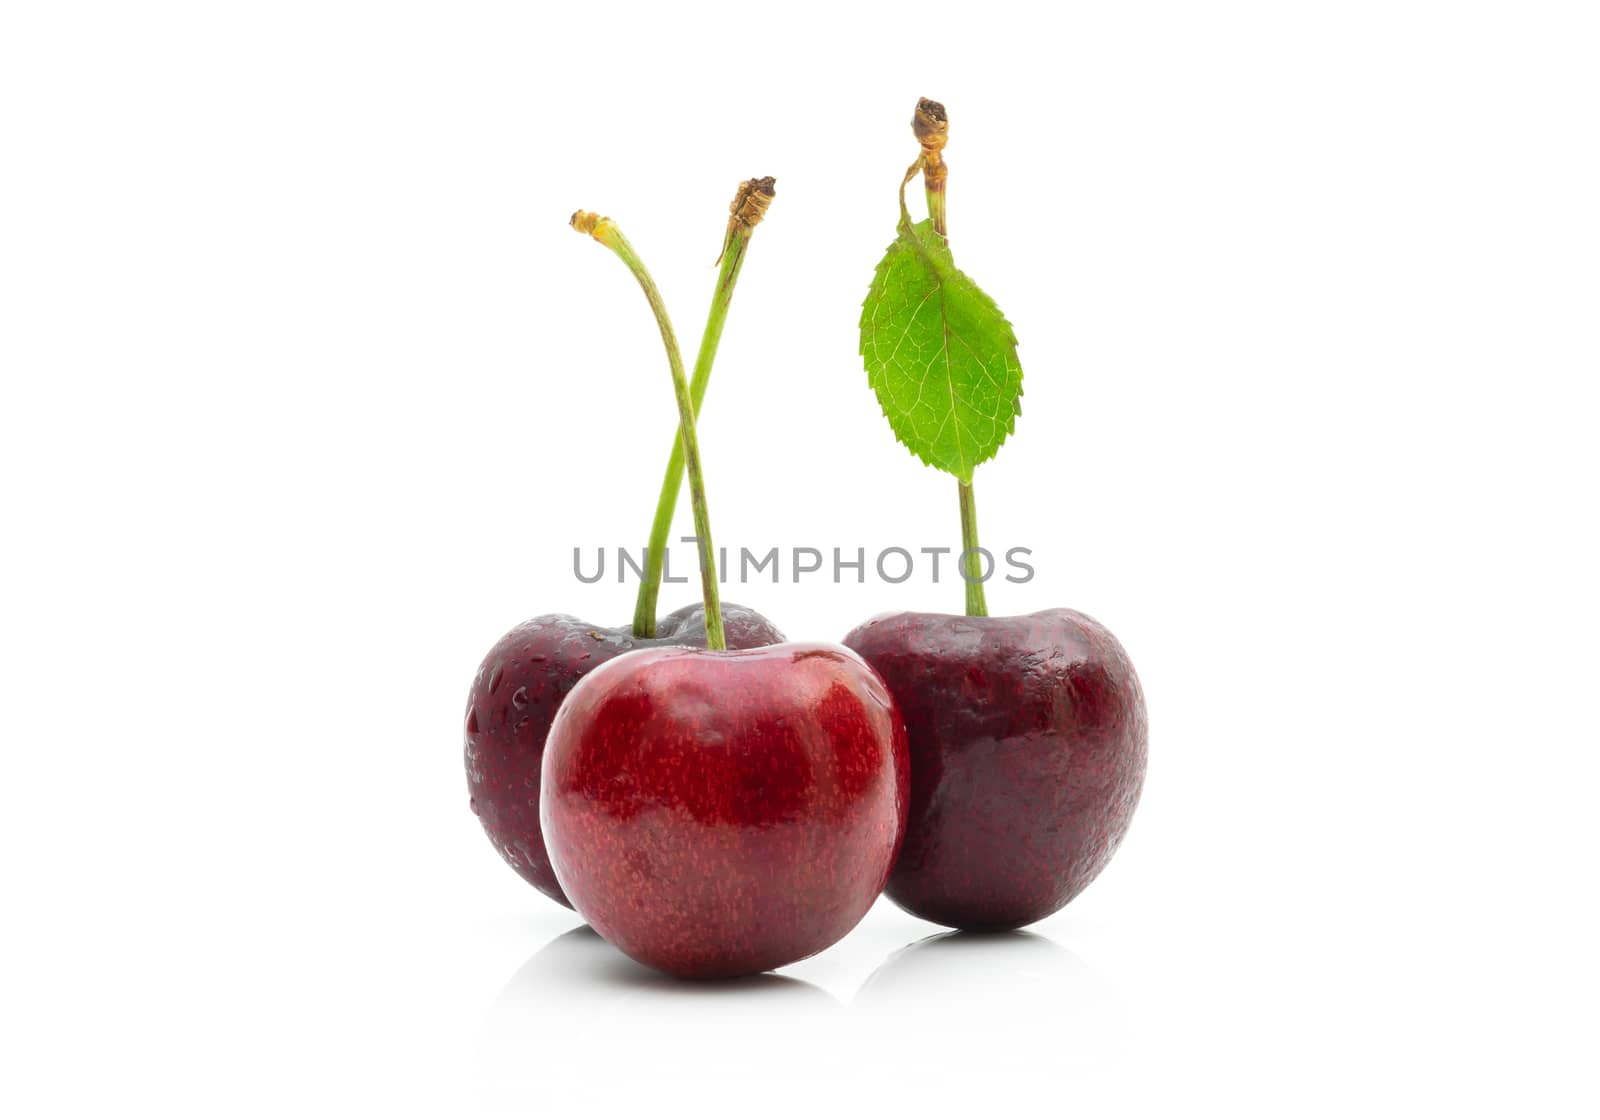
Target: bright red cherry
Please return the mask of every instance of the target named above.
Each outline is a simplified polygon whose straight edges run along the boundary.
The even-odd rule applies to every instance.
[[[686,978],[732,977],[773,969],[827,949],[856,925],[884,887],[904,832],[909,792],[905,731],[890,694],[869,665],[843,647],[819,643],[792,643],[745,651],[654,649],[625,654],[593,670],[568,693],[551,729],[545,750],[541,802],[543,833],[558,880],[574,907],[604,938],[641,963]]]

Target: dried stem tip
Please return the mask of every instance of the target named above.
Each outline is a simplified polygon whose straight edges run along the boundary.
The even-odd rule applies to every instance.
[[[924,174],[925,187],[930,191],[937,192],[943,189],[947,172],[941,153],[947,141],[948,120],[945,108],[941,103],[922,97],[917,103],[912,122],[913,132],[922,149],[919,161]]]
[[[591,235],[597,240],[602,240],[598,231],[601,226],[611,224],[610,219],[592,212],[580,210],[574,212],[570,220],[571,227],[579,232]]]
[[[742,182],[730,206],[730,218],[728,231],[730,235],[737,226],[752,228],[762,220],[775,195],[775,178],[769,176]]]
[[[925,151],[936,153],[944,147],[947,139],[948,120],[945,108],[941,103],[922,97],[918,102],[912,122],[914,134]]]

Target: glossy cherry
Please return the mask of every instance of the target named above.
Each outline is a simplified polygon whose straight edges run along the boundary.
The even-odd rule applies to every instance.
[[[1062,908],[1097,876],[1122,840],[1139,797],[1146,767],[1147,719],[1141,686],[1123,647],[1105,627],[1075,610],[1053,609],[1013,618],[904,612],[879,616],[856,628],[843,640],[878,671],[894,696],[906,723],[911,757],[912,795],[906,839],[885,893],[903,909],[931,921],[966,930],[1005,930],[1033,923]]]
[[[565,614],[544,615],[523,622],[500,639],[480,664],[470,691],[465,718],[465,761],[470,803],[496,850],[524,879],[557,902],[570,906],[551,868],[541,830],[538,804],[541,766],[548,731],[564,696],[591,670],[626,652],[656,646],[706,646],[704,608],[698,604],[680,609],[661,620],[654,638],[636,638],[627,627],[597,627]],[[755,611],[730,603],[721,608],[729,648],[746,649],[782,642],[785,636]]]
[[[541,804],[543,832],[559,883],[579,913],[607,940],[641,963],[684,978],[730,977],[766,971],[820,952],[852,930],[881,892],[904,833],[909,792],[905,732],[887,688],[867,664],[843,647],[819,643],[790,643],[751,651],[645,650],[613,659],[589,674],[570,691],[550,731],[544,759]]]

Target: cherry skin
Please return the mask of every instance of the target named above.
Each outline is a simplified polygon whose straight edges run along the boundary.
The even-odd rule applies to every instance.
[[[843,647],[820,643],[790,643],[745,652],[657,648],[628,654],[602,665],[577,684],[558,711],[545,751],[541,803],[544,834],[558,879],[575,908],[607,940],[642,963],[682,978],[706,979],[755,974],[813,955],[836,942],[857,924],[884,887],[903,835],[910,787],[905,732],[888,689],[866,663]]]
[[[1006,930],[1031,924],[1059,910],[1087,886],[1105,866],[1127,830],[1143,784],[1147,751],[1147,721],[1143,694],[1132,664],[1114,636],[1096,621],[1073,610],[1051,609],[1024,616],[988,617],[907,612],[881,615],[856,628],[843,640],[882,675],[905,718],[911,755],[912,795],[906,839],[885,893],[914,916],[975,932]]]
[[[552,869],[541,831],[538,804],[541,764],[548,732],[562,699],[585,674],[625,652],[652,647],[706,644],[703,606],[697,604],[677,610],[660,621],[655,638],[635,638],[628,627],[602,628],[563,614],[543,615],[521,623],[498,641],[481,663],[470,690],[465,721],[465,762],[471,806],[498,852],[523,878],[552,899],[570,907]],[[726,641],[731,649],[747,649],[782,642],[785,638],[765,617],[732,603],[722,605]]]

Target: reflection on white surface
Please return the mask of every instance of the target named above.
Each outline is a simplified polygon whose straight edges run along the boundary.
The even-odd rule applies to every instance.
[[[1073,953],[1041,934],[1018,931],[995,934],[948,932],[924,938],[892,954],[868,979],[851,1003],[852,1013],[893,1026],[892,1044],[905,1068],[933,1071],[954,1061],[969,1071],[1103,1068],[1116,1062],[1123,1034],[1119,1009],[1098,975]]]
[[[823,1044],[837,1029],[841,1005],[822,988],[794,978],[770,973],[736,980],[699,983],[676,980],[631,961],[584,925],[558,936],[525,963],[505,986],[491,1010],[484,1048],[483,1083],[500,1102],[545,1100],[557,1088],[579,1100],[597,1092],[611,1100],[648,1096],[651,1086],[702,1084],[736,1085],[791,1076],[798,1047]]]
[[[482,1048],[482,1083],[503,1106],[546,1100],[557,1086],[579,1097],[601,1085],[608,1096],[648,1096],[646,1086],[720,1086],[735,1094],[755,1082],[783,1084],[790,1102],[830,1087],[870,1084],[881,1090],[885,1069],[923,1085],[944,1083],[951,1074],[1102,1070],[1116,1061],[1122,1035],[1114,1001],[1095,973],[1079,957],[1043,935],[1024,932],[995,935],[941,933],[904,945],[873,964],[871,944],[840,943],[831,973],[848,961],[859,965],[842,993],[793,976],[771,973],[734,981],[695,983],[674,980],[632,962],[583,925],[556,937],[531,957],[504,986],[489,1013]]]
[[[587,924],[558,936],[525,963],[503,989],[494,1007],[495,1018],[512,1025],[528,1021],[527,1011],[546,1008],[552,1003],[580,1003],[588,1006],[678,1000],[691,1007],[695,1001],[723,1000],[752,995],[765,999],[829,998],[814,985],[772,972],[731,980],[707,982],[684,982],[638,964],[608,944]]]

